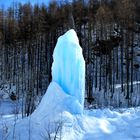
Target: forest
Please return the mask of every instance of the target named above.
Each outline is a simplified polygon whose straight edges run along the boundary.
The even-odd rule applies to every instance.
[[[44,4],[37,4],[33,5],[30,3],[23,4],[14,2],[8,9],[0,8],[0,90],[4,89],[7,84],[9,88],[6,91],[12,100],[22,100],[22,116],[28,116],[33,112],[38,102],[45,92],[51,80],[51,66],[53,61],[52,54],[58,37],[67,31],[72,28],[76,31],[79,38],[80,45],[82,46],[84,58],[86,63],[86,88],[85,99],[88,104],[95,104],[99,107],[105,106],[124,107],[124,106],[131,107],[140,105],[140,83],[139,85],[140,77],[140,0],[104,0],[100,1],[94,0],[73,0],[71,3],[67,2],[62,2],[52,1],[48,6]],[[12,87],[15,87],[15,90],[11,92]],[[119,92],[117,89],[117,84],[119,87]]]

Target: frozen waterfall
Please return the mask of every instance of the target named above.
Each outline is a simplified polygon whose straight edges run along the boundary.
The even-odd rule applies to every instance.
[[[82,106],[83,108],[84,102],[85,83],[85,62],[82,53],[82,48],[80,47],[78,38],[76,32],[72,29],[71,29],[63,35],[59,37],[55,48],[54,51],[53,56],[52,75],[52,81],[56,82],[66,93],[76,98]]]

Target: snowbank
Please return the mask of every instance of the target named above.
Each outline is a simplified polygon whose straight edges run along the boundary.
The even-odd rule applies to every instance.
[[[61,129],[57,135],[57,140],[61,137],[61,140],[140,140],[140,108],[131,108],[129,109],[122,109],[112,110],[108,109],[86,110],[84,111],[84,115],[73,115],[66,111],[62,112],[64,113],[59,113],[51,118],[49,122],[46,116],[44,119],[36,121],[36,119],[32,119],[32,117],[28,118],[25,119],[16,125],[15,134],[15,138],[17,139],[24,140],[28,139],[33,140],[43,140],[45,139],[50,140],[48,137],[48,132],[53,140],[55,136],[56,132],[56,127],[57,129],[60,124],[62,126]],[[13,131],[10,131],[9,136],[6,140],[13,140]]]
[[[78,101],[74,96],[71,96],[64,92],[62,88],[56,83],[55,82],[51,82],[41,102],[37,108],[33,113],[30,118],[37,119],[37,121],[39,121],[44,119],[48,119],[48,120],[53,118],[54,119],[56,115],[63,113],[64,111],[68,111],[69,113],[76,114],[78,113],[81,114],[81,105]]]

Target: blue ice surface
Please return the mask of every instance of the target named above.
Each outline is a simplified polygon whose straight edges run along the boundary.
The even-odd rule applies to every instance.
[[[85,84],[85,63],[82,52],[82,48],[80,47],[78,38],[76,32],[72,29],[68,31],[63,35],[58,38],[56,46],[54,50],[53,56],[52,75],[52,81],[56,82],[66,93],[74,97],[80,104],[83,111],[84,103]]]

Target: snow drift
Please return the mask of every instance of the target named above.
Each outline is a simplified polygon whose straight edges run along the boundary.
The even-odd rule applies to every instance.
[[[38,121],[45,120],[43,119],[51,120],[53,117],[53,120],[55,120],[55,116],[60,119],[58,116],[62,114],[63,114],[64,111],[66,111],[73,114],[81,113],[81,106],[77,99],[76,98],[65,93],[61,87],[56,83],[55,82],[51,82],[47,90],[47,91],[38,107],[33,113],[31,116],[32,119]]]
[[[52,139],[56,136],[53,135],[56,135],[56,129],[63,126],[64,129],[64,124],[65,122],[65,126],[70,125],[72,125],[73,121],[73,117],[70,112],[74,113],[81,112],[77,109],[81,108],[78,106],[80,106],[79,102],[73,97],[65,93],[62,89],[57,83],[53,82],[51,82],[41,102],[37,108],[32,114],[32,115],[24,119],[18,123],[13,128],[9,133],[7,138],[5,139],[10,140],[14,139],[17,140],[25,140],[29,139],[34,140],[42,140],[47,139],[49,140],[49,136],[48,133],[50,134]],[[61,130],[62,132],[62,128],[60,128]],[[70,105],[71,103],[71,107]]]

